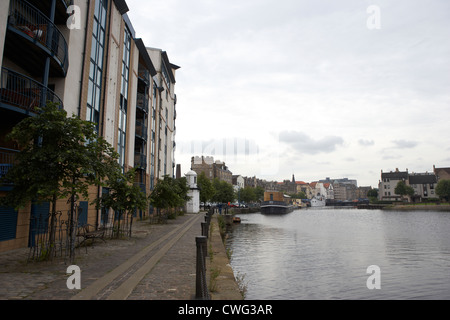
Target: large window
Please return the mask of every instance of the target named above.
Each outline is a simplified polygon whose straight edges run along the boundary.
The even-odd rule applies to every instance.
[[[126,140],[127,118],[128,93],[129,73],[130,60],[131,38],[129,31],[125,28],[124,37],[124,42],[122,68],[122,78],[120,100],[119,120],[118,135],[118,143],[119,163],[124,170],[125,167],[125,160]]]
[[[90,121],[96,124],[96,130],[99,131],[100,111],[101,92],[102,84],[103,64],[105,41],[106,20],[107,8],[107,0],[95,0],[94,24],[93,28],[91,53],[90,60],[90,66],[88,88],[87,111],[86,116],[86,120]]]

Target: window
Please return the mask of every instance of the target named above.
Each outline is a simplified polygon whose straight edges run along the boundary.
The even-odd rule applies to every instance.
[[[130,55],[131,45],[131,36],[128,30],[125,28],[124,36],[123,49],[122,72],[120,102],[119,116],[118,139],[118,143],[119,163],[123,170],[125,169],[125,159],[126,141],[127,119],[128,90],[129,76]]]
[[[162,74],[165,81],[167,85],[168,89],[166,93],[166,99],[167,97],[168,91],[170,91],[170,84],[171,86],[170,78],[169,78],[167,69],[165,64],[163,61],[162,66]]]
[[[102,87],[103,63],[105,40],[106,19],[107,7],[107,0],[95,0],[94,22],[91,45],[90,66],[89,73],[88,92],[87,105],[86,120],[90,121],[96,124],[96,131],[99,132],[100,111],[101,89]]]

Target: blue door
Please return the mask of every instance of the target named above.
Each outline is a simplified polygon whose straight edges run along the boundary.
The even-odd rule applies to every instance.
[[[31,207],[30,227],[29,246],[31,247],[35,246],[35,240],[37,235],[44,234],[48,232],[49,219],[50,215],[50,202],[46,202],[39,204],[33,203]]]
[[[15,208],[5,207],[0,207],[0,242],[3,241],[11,240],[16,238],[17,220],[17,211],[13,209]]]
[[[79,226],[86,225],[88,220],[88,202],[86,201],[80,201],[79,206],[80,211],[79,213],[78,220],[78,224]]]

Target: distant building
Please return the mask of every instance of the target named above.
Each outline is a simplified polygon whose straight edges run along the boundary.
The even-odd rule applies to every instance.
[[[433,166],[433,170],[435,175],[436,175],[437,181],[438,182],[443,179],[450,180],[450,168],[436,168],[434,164]]]
[[[203,172],[205,173],[206,177],[212,181],[216,178],[227,183],[232,184],[232,173],[224,163],[219,160],[214,161],[214,157],[203,157],[205,156],[197,157],[191,157],[191,170],[195,171],[199,176]]]
[[[413,173],[409,175],[408,184],[413,187],[414,191],[413,201],[417,202],[421,202],[422,200],[429,199],[433,199],[438,198],[435,192],[437,181],[436,175],[433,173]]]
[[[236,190],[243,189],[245,186],[245,182],[244,178],[240,175],[232,175],[232,183]]]
[[[409,176],[407,168],[406,171],[400,171],[397,167],[396,171],[385,172],[381,171],[381,179],[379,182],[379,200],[394,201],[401,200],[401,196],[396,194],[395,193],[395,189],[398,183],[398,182],[402,181],[406,183]]]

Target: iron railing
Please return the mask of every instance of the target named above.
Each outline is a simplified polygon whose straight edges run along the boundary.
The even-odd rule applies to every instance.
[[[19,151],[5,148],[0,148],[0,178],[4,177],[7,173],[8,171],[13,165],[15,161],[15,157],[18,152]]]
[[[16,106],[27,111],[35,112],[35,108],[42,107],[49,101],[60,105],[60,108],[64,107],[62,101],[54,92],[37,81],[19,73],[3,67],[1,71],[0,84],[0,101],[12,105]]]
[[[135,152],[134,167],[137,168],[142,169],[146,169],[147,167],[147,157],[146,155],[139,152]]]
[[[65,73],[67,71],[69,62],[68,55],[68,45],[63,35],[59,30],[57,26],[48,19],[48,17],[28,2],[23,0],[11,0],[9,10],[8,26],[14,29],[27,38],[29,38],[34,42],[40,44],[49,50],[52,57],[58,60]],[[68,4],[69,0],[65,2]]]
[[[148,113],[148,107],[149,101],[148,96],[142,93],[137,93],[137,104],[136,102],[137,107],[141,109],[147,113]]]
[[[148,127],[147,127],[145,122],[141,121],[136,121],[135,131],[135,135],[142,139],[146,141],[148,140]]]

